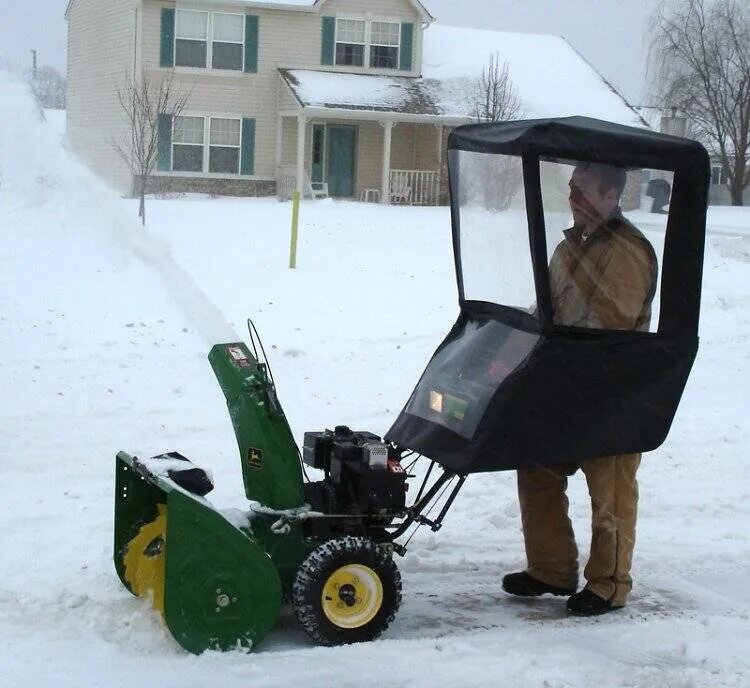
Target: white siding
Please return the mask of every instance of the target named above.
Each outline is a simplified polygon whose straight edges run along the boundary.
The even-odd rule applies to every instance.
[[[235,114],[256,119],[255,178],[267,179],[276,178],[276,144],[279,109],[296,109],[298,104],[278,78],[278,67],[342,70],[320,67],[322,16],[370,13],[374,16],[415,24],[413,53],[415,69],[412,73],[379,70],[382,74],[419,75],[422,33],[419,15],[408,0],[329,0],[316,12],[305,12],[248,8],[247,12],[259,16],[258,73],[251,74],[175,68],[175,87],[191,91],[187,111],[199,113]],[[137,50],[135,46],[134,12],[141,3],[134,0],[76,0],[69,15],[69,136],[74,149],[98,172],[122,191],[130,191],[130,175],[110,144],[113,139],[122,135],[124,125],[115,94],[115,86],[138,64],[136,71],[143,69],[152,83],[158,83],[169,70],[159,67],[161,8],[176,6],[172,0],[142,0],[142,28]],[[379,186],[381,158],[382,129],[375,123],[361,130],[358,180],[366,180],[366,186]],[[289,134],[296,140],[296,122],[291,122],[284,127],[283,140],[284,160],[289,163]],[[237,6],[211,3],[209,8],[214,11],[238,11]],[[358,69],[353,71],[374,73],[375,70]]]
[[[280,113],[289,112],[297,112],[301,107],[299,102],[281,76],[279,76],[279,80],[278,87],[279,91],[278,106],[278,110]]]
[[[116,88],[123,85],[128,76],[132,75],[135,58],[135,23],[136,3],[128,0],[76,0],[68,15],[67,116],[67,137],[73,150],[98,174],[119,191],[128,194],[131,190],[131,178],[127,167],[113,147],[127,133],[126,125],[116,94]]]

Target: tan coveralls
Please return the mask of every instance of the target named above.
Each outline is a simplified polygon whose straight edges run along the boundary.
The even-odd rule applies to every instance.
[[[567,479],[580,468],[586,477],[592,508],[592,534],[590,554],[584,573],[589,589],[616,607],[623,606],[632,587],[630,572],[634,545],[638,495],[636,476],[641,454],[626,454],[543,468],[518,471],[518,488],[529,574],[546,584],[576,589],[578,581],[578,553],[568,512]],[[630,330],[648,330],[657,274],[655,254],[646,238],[618,212],[584,240],[578,226],[565,231],[565,238],[557,247],[549,264],[554,317],[555,323],[572,326]]]

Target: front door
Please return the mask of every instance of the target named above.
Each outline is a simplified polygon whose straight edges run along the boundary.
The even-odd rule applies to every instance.
[[[333,197],[350,197],[354,195],[355,182],[356,140],[357,129],[353,126],[329,126],[327,130],[328,136],[328,187],[329,195]]]

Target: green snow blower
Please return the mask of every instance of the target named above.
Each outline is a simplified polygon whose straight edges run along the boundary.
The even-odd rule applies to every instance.
[[[305,434],[302,454],[292,438],[265,355],[260,356],[250,329],[251,350],[242,342],[216,345],[208,357],[226,398],[239,447],[248,511],[221,512],[204,499],[213,486],[207,473],[176,452],[142,460],[123,452],[117,453],[114,558],[119,578],[133,594],[150,599],[178,643],[191,652],[255,647],[274,627],[283,600],[291,602],[300,625],[317,642],[330,645],[375,639],[390,624],[401,602],[401,579],[392,555],[403,554],[414,529],[425,525],[437,532],[468,474],[544,466],[655,449],[665,440],[696,354],[709,169],[707,152],[694,141],[586,118],[575,117],[459,127],[449,135],[448,154],[453,236],[460,311],[457,322],[433,355],[409,400],[384,438],[345,427]],[[640,314],[660,294],[658,323],[649,331],[564,326],[555,320],[548,266],[547,222],[561,213],[545,213],[544,198],[559,199],[554,180],[567,180],[573,168],[593,162],[618,167],[628,175],[627,189],[640,189],[644,168],[674,175],[661,264],[642,303],[628,303]],[[407,504],[407,478],[420,454],[431,461],[412,500]],[[586,247],[624,231],[623,219],[613,216],[598,227]],[[517,256],[519,246],[527,246],[527,263],[498,276],[500,256]],[[322,471],[322,480],[308,481],[305,465]],[[541,163],[556,173],[540,174]]]
[[[248,512],[219,512],[203,497],[214,487],[206,473],[176,451],[143,460],[120,451],[116,457],[115,564],[120,580],[135,595],[149,598],[178,643],[191,652],[251,647],[261,641],[276,623],[283,598],[291,600],[303,628],[319,643],[336,644],[372,639],[381,633],[392,619],[401,601],[401,578],[392,558],[394,547],[385,528],[405,512],[406,475],[400,464],[398,451],[370,433],[357,433],[345,427],[305,435],[304,462],[325,472],[324,481],[303,483],[300,455],[277,397],[269,368],[241,342],[214,346],[208,357],[226,398],[242,459],[244,486],[251,505]]]

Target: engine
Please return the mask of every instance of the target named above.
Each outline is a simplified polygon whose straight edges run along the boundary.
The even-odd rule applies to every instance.
[[[382,442],[380,437],[370,432],[354,431],[345,426],[337,426],[334,431],[305,432],[302,461],[310,466],[324,471],[324,480],[305,484],[305,498],[313,510],[332,515],[352,516],[352,519],[325,519],[325,530],[342,530],[361,529],[363,525],[385,525],[391,522],[394,516],[404,510],[406,501],[406,474],[400,463],[396,449]],[[321,520],[314,519],[322,527]]]

